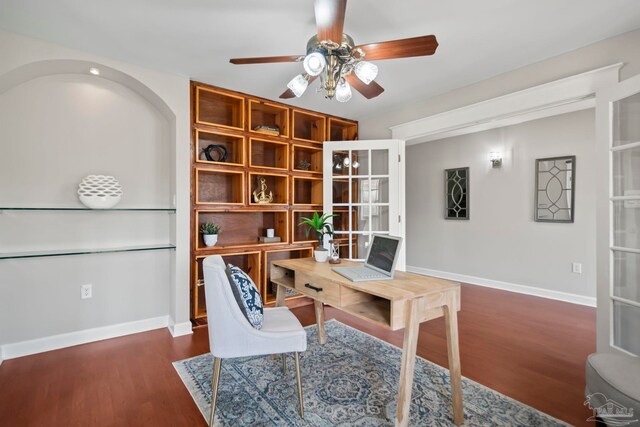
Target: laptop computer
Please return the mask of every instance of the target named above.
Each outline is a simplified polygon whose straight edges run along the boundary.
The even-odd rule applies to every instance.
[[[394,236],[374,234],[363,266],[332,267],[333,271],[355,282],[369,281],[388,280],[393,279],[399,250],[402,242],[402,238]]]

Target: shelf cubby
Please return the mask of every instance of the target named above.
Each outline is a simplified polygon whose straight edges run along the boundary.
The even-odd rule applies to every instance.
[[[323,174],[323,153],[321,148],[308,147],[294,144],[292,147],[292,159],[291,170],[295,172],[300,172],[318,174]],[[303,168],[307,166],[307,169]]]
[[[254,138],[250,138],[249,147],[249,166],[253,167],[273,169],[284,170],[288,170],[289,144],[285,142],[280,142]]]
[[[238,171],[196,169],[195,173],[196,197],[195,204],[201,204],[244,205],[244,172]]]
[[[289,203],[288,194],[288,175],[284,175],[271,173],[251,172],[249,174],[249,186],[248,190],[249,204],[253,206],[259,206],[268,209],[268,206],[275,205],[286,205]],[[264,178],[266,183],[266,194],[272,193],[273,198],[272,202],[263,204],[256,202],[254,196],[254,192],[261,192],[261,178]]]
[[[358,136],[358,126],[357,122],[353,122],[339,119],[335,118],[329,118],[328,122],[327,141],[346,141],[357,140]]]
[[[240,166],[244,164],[244,136],[216,131],[195,130],[196,154],[196,162],[215,165],[231,165]],[[216,161],[208,161],[204,152],[209,145],[220,146],[226,154],[225,160],[221,161],[217,161],[220,157],[220,151],[215,149],[211,150],[211,155]]]
[[[315,232],[310,232],[307,238],[306,229],[307,227],[303,225],[299,225],[303,217],[307,218],[311,218],[316,211],[312,210],[291,210],[291,244],[306,243],[313,243],[317,242],[317,238]],[[320,208],[317,212],[320,214],[323,214]]]
[[[265,250],[262,266],[263,272],[262,274],[264,287],[261,291],[264,303],[270,303],[275,302],[276,296],[277,285],[273,284],[270,279],[270,268],[271,262],[277,260],[292,259],[305,258],[313,256],[313,248],[309,246],[310,247]],[[291,292],[291,295],[287,295],[287,299],[300,297],[302,296]]]
[[[256,128],[261,125],[279,129],[279,135],[272,135],[275,136],[279,136],[287,139],[289,135],[289,109],[283,106],[253,99],[249,99],[249,130],[252,132],[256,132]]]
[[[321,143],[325,140],[326,128],[326,117],[322,115],[309,113],[294,109],[292,112],[292,139],[317,143]]]
[[[244,130],[244,118],[245,102],[243,97],[237,96],[231,94],[200,86],[196,86],[195,114],[195,123],[228,128],[240,130]]]
[[[323,205],[323,182],[322,178],[310,177],[305,177],[293,176],[293,205]]]
[[[233,252],[220,254],[226,264],[232,264],[240,268],[247,273],[258,287],[260,286],[261,262],[261,258],[260,251],[254,251],[250,252]],[[193,286],[192,301],[193,317],[196,319],[206,317],[206,307],[204,287],[203,261],[207,255],[195,256],[194,270],[195,274]]]
[[[287,244],[289,239],[288,235],[287,218],[288,213],[286,210],[236,211],[231,212],[222,210],[200,210],[196,212],[195,232],[199,237],[196,242],[196,250],[221,250],[229,248],[248,247],[263,245],[278,245]],[[218,243],[212,247],[205,246],[202,235],[198,231],[203,222],[211,222],[220,226],[221,230],[218,236]],[[281,238],[281,242],[267,243],[261,243],[258,238],[265,235],[268,228],[273,228],[276,236]]]

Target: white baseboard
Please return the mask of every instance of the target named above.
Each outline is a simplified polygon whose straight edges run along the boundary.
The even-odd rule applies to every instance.
[[[127,335],[162,328],[168,326],[169,317],[167,315],[158,317],[95,328],[82,330],[68,333],[19,342],[0,346],[0,351],[1,359],[5,360],[58,349]]]
[[[524,294],[577,304],[592,307],[596,307],[596,298],[535,287],[510,283],[489,279],[452,273],[412,266],[407,266],[407,271],[419,274],[437,277],[471,284],[481,286],[509,291]]]
[[[170,317],[168,327],[171,334],[174,338],[185,335],[189,335],[193,333],[191,321],[179,323],[176,324]]]

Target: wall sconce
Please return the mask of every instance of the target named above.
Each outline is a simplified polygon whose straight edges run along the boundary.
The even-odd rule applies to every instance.
[[[502,156],[500,152],[490,152],[489,155],[489,159],[491,162],[493,168],[500,168],[502,165]]]

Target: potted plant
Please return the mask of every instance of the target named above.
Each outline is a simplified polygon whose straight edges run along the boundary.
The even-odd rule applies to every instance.
[[[220,230],[220,226],[210,222],[206,222],[201,224],[200,231],[203,236],[204,242],[207,247],[215,246],[217,242],[218,238],[218,234]]]
[[[324,246],[324,234],[332,236],[334,232],[333,225],[327,220],[338,215],[332,214],[333,215],[326,214],[320,215],[315,211],[312,218],[301,217],[302,221],[298,225],[306,225],[306,233],[307,239],[312,229],[315,233],[318,240],[318,245],[314,253],[315,258],[317,262],[324,262],[327,260],[329,252]]]

